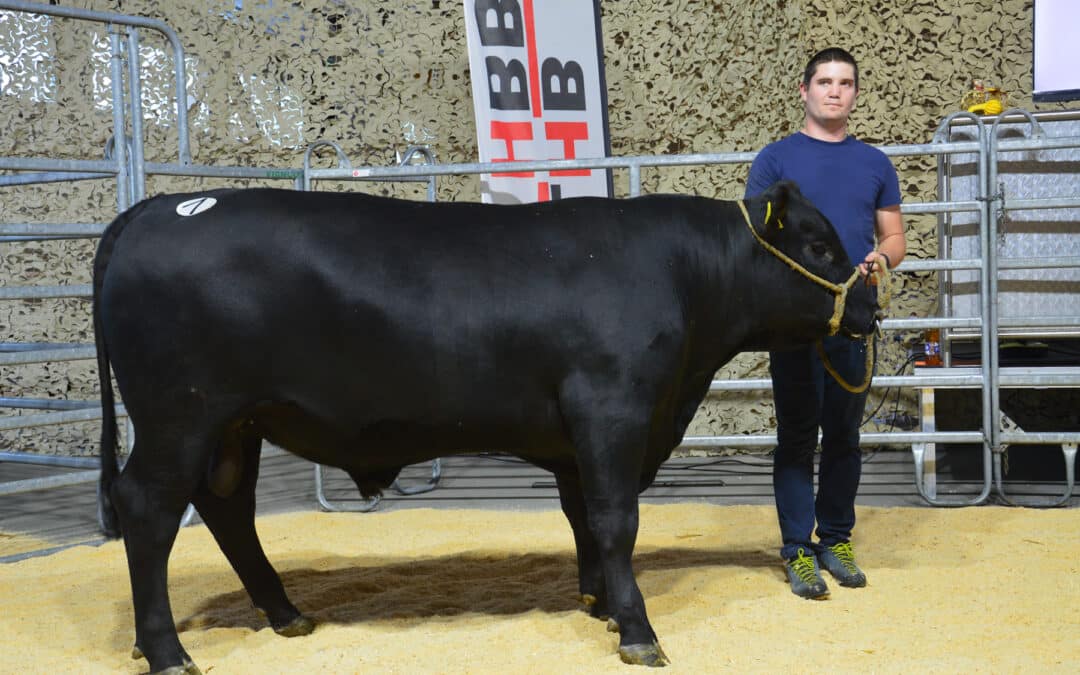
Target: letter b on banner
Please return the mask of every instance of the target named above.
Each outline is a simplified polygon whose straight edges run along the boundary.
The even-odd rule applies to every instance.
[[[565,65],[554,58],[547,58],[543,63],[541,70],[542,79],[543,103],[545,109],[554,110],[586,110],[585,85],[583,70],[576,61],[568,61]]]
[[[521,8],[517,0],[476,0],[474,11],[477,28],[482,46],[520,47],[524,46],[524,35]]]
[[[508,64],[496,56],[487,56],[485,60],[485,64],[491,108],[498,110],[529,110],[530,106],[529,101],[526,70],[523,64],[515,59],[511,59]]]

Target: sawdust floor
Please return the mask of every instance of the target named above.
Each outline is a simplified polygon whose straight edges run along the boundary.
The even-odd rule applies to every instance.
[[[746,672],[971,673],[1075,672],[1080,644],[1080,509],[1034,510],[985,507],[954,509],[860,507],[856,546],[871,583],[864,589],[833,588],[829,601],[804,601],[789,593],[776,554],[778,534],[771,506],[643,505],[635,567],[654,627],[671,662],[668,673]],[[616,636],[578,609],[576,571],[569,528],[559,511],[408,510],[366,514],[291,513],[259,518],[257,529],[295,604],[319,624],[313,635],[288,639],[275,635],[253,611],[233,572],[203,526],[182,530],[170,560],[170,590],[182,642],[204,673],[606,673],[645,672],[619,663]],[[143,673],[147,662],[129,660],[134,625],[123,548],[118,541],[98,547],[81,547],[0,567],[0,672]],[[9,537],[0,541],[5,553],[28,543]]]

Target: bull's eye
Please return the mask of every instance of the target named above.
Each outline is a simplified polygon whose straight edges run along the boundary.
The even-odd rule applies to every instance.
[[[811,251],[816,257],[825,258],[828,256],[829,251],[827,245],[823,242],[818,241],[811,244]]]

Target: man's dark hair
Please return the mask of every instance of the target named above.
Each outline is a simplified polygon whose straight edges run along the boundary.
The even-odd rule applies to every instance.
[[[809,87],[811,81],[819,65],[824,63],[833,62],[841,62],[851,64],[854,70],[855,80],[855,88],[858,89],[859,85],[859,80],[858,67],[855,58],[847,51],[841,48],[835,47],[830,47],[820,51],[812,57],[808,63],[804,72],[803,81],[804,86]]]

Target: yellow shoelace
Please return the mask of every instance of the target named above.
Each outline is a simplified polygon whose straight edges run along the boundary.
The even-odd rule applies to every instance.
[[[809,584],[815,583],[817,575],[816,572],[815,558],[806,555],[803,548],[798,549],[796,558],[789,563],[796,574],[803,582]]]
[[[852,545],[848,542],[842,542],[829,547],[829,549],[833,552],[844,567],[853,574],[858,573],[858,569],[855,563],[855,559]]]

